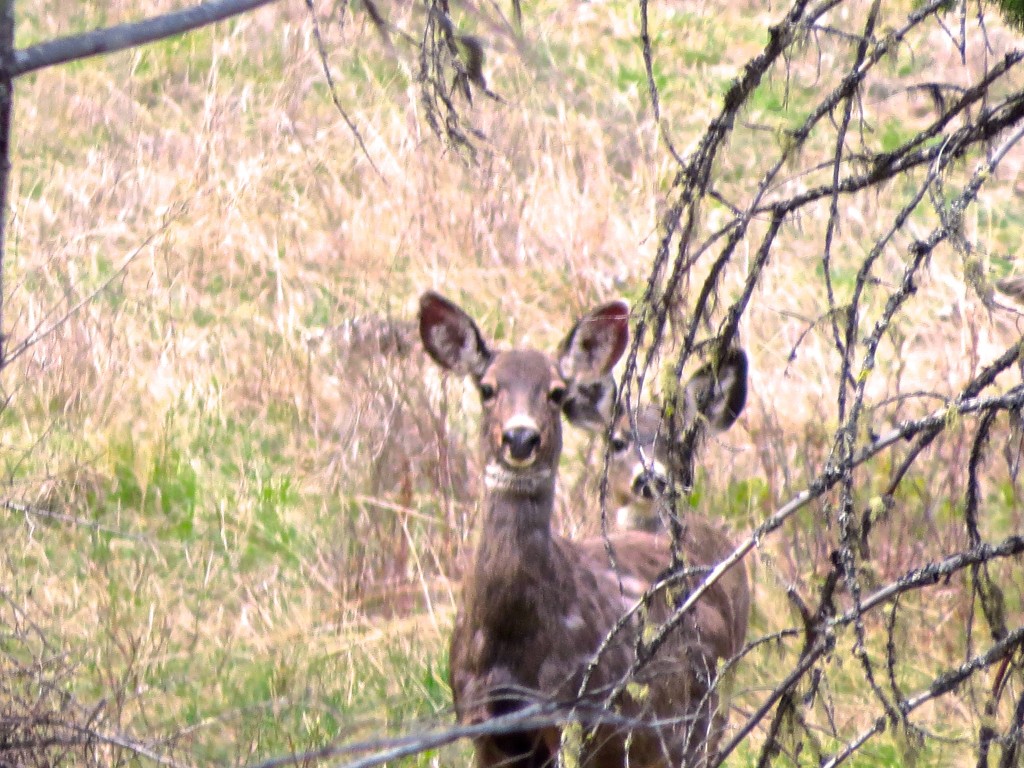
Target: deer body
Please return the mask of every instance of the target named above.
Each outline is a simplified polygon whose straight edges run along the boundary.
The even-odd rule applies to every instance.
[[[607,376],[627,344],[627,309],[620,301],[603,306],[581,320],[562,344],[557,361],[533,349],[492,352],[469,315],[439,295],[427,292],[420,302],[420,332],[426,350],[443,368],[469,377],[476,384],[482,403],[481,446],[485,467],[482,530],[473,563],[465,579],[450,649],[450,677],[458,721],[467,724],[482,723],[539,702],[564,704],[559,717],[542,726],[478,738],[473,742],[479,767],[543,768],[554,765],[561,742],[561,722],[570,717],[584,725],[578,765],[588,767],[703,765],[717,701],[711,684],[715,668],[715,649],[703,639],[701,625],[718,609],[708,600],[699,601],[696,612],[684,617],[653,656],[636,665],[641,625],[635,614],[617,633],[612,630],[671,564],[669,537],[640,531],[622,531],[608,538],[570,541],[551,531],[558,460],[561,452],[561,415],[581,390]],[[645,603],[649,619],[660,623],[672,615],[672,601],[661,591]],[[645,690],[623,685],[634,665],[640,668],[631,679]],[[614,701],[606,700],[615,686],[620,687]],[[605,648],[590,667],[603,643]]]
[[[668,522],[675,522],[679,533],[677,542],[684,562],[693,567],[712,567],[732,553],[733,545],[719,526],[700,515],[689,513],[678,515],[669,492],[674,483],[682,494],[691,491],[693,480],[695,456],[707,432],[720,433],[732,427],[746,402],[748,365],[745,352],[735,347],[727,351],[715,373],[709,363],[698,370],[682,389],[680,423],[673,426],[665,410],[647,402],[632,413],[621,413],[610,432],[607,471],[609,500],[616,505],[615,521],[619,529],[660,533],[669,530]],[[750,611],[750,590],[745,569],[740,564],[723,575],[708,591],[708,601],[713,607],[700,623],[704,636],[720,659],[732,659],[743,647]],[[606,434],[610,416],[596,402],[614,400],[614,381],[606,380],[586,390],[589,409],[604,416],[591,422],[589,428]]]

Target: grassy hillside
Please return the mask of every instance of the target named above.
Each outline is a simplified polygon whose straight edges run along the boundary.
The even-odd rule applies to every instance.
[[[430,129],[410,43],[395,31],[389,46],[360,7],[319,2],[317,12],[336,91],[331,95],[304,4],[283,2],[181,38],[33,74],[17,82],[10,235],[4,268],[4,327],[13,356],[2,375],[0,557],[0,715],[78,722],[85,730],[43,727],[68,748],[38,760],[79,764],[249,765],[296,752],[414,732],[450,723],[446,644],[458,582],[476,523],[475,395],[429,366],[408,329],[420,291],[435,287],[463,304],[498,341],[553,346],[585,307],[621,294],[639,306],[675,196],[678,165],[666,147],[690,152],[785,8],[714,1],[651,4],[650,26],[662,122],[652,116],[635,3],[608,2],[530,4],[519,35],[506,6],[458,8],[454,22],[487,43],[487,83],[502,99],[455,97],[476,153],[442,142]],[[739,328],[752,360],[752,392],[739,427],[709,446],[694,503],[744,536],[822,471],[839,423],[835,393],[838,361],[826,295],[846,307],[865,257],[926,174],[927,168],[842,200],[828,280],[821,261],[829,199],[785,224]],[[1020,272],[1024,152],[1016,148],[999,166],[961,222],[976,260],[949,245],[933,252],[910,302],[887,333],[867,386],[878,429],[933,411],[1021,336],[1019,313],[986,307],[977,287]],[[920,651],[892,672],[893,684],[913,693],[989,644],[968,577],[956,576],[937,589],[908,595],[897,612],[869,617],[865,639],[845,627],[803,722],[817,739],[797,738],[778,763],[809,765],[873,724],[879,705],[855,660],[869,654],[885,668],[888,641]],[[857,473],[858,512],[877,510],[862,569],[866,591],[965,546],[963,474],[974,432],[968,420],[927,449],[890,508],[874,507],[903,455],[886,454]],[[965,87],[1020,42],[992,16],[968,20],[962,52],[952,14],[888,56],[863,91],[853,143],[894,151],[930,122],[936,103],[914,84],[941,81]],[[850,52],[809,37],[753,93],[715,169],[715,198],[705,205],[699,231],[707,238],[729,219],[822,96],[838,85]],[[789,590],[813,603],[837,539],[838,516],[829,497],[793,516],[747,559],[757,594],[751,640],[801,626]],[[899,727],[873,741],[854,764],[963,765],[984,716],[1005,730],[1022,685],[1018,669],[995,715],[978,703],[995,681],[985,676],[914,714],[925,734]],[[18,46],[170,9],[175,3],[42,1],[18,6]],[[998,420],[985,476],[983,534],[994,541],[1024,527],[1020,480],[1000,452],[1013,446],[1007,420]],[[597,531],[598,448],[574,435],[563,463],[559,526],[570,533]],[[901,278],[911,245],[940,223],[937,211],[922,205],[882,250],[864,298],[866,336]],[[791,633],[756,647],[736,672],[734,722],[755,709],[801,651]],[[698,259],[680,290],[674,325],[648,379],[647,390],[661,390],[712,257]],[[828,135],[813,135],[770,194],[810,188],[831,175]],[[737,257],[724,272],[713,322],[740,293],[766,220],[755,217]],[[1011,627],[1021,626],[1024,571],[1019,558],[993,564]],[[416,757],[419,764],[462,765],[468,752],[461,743]],[[984,156],[981,149],[947,176],[945,194],[952,200]],[[418,5],[385,8],[396,27],[415,31],[422,22]],[[879,29],[895,30],[913,9],[902,2],[885,6]],[[868,6],[849,2],[824,21],[845,30]],[[730,765],[755,764],[763,726],[731,757]],[[1024,87],[1018,72],[996,83],[994,97]],[[1013,370],[998,379],[1000,391],[1020,383]]]

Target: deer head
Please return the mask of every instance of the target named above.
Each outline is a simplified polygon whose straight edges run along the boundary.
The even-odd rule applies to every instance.
[[[647,403],[619,415],[611,429],[611,404],[615,397],[615,384],[611,377],[574,389],[563,407],[573,425],[608,436],[608,497],[616,507],[616,520],[622,526],[660,531],[659,503],[666,497],[672,483],[685,492],[692,488],[696,456],[705,436],[729,430],[742,411],[746,401],[748,365],[745,351],[731,347],[716,367],[709,363],[700,368],[681,389],[674,417],[672,409]]]
[[[481,436],[488,488],[525,493],[552,485],[562,446],[560,412],[570,392],[583,391],[605,379],[623,352],[628,339],[628,309],[623,302],[613,302],[597,308],[575,326],[561,346],[557,361],[534,349],[492,351],[472,319],[463,310],[435,292],[425,293],[420,302],[420,332],[426,351],[440,367],[468,378],[476,385],[483,411]]]

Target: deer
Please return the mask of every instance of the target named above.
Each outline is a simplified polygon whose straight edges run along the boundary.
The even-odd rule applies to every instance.
[[[677,594],[659,587],[673,562],[670,536],[641,530],[620,530],[605,536],[571,540],[552,531],[558,465],[562,450],[562,418],[579,427],[599,423],[601,417],[590,393],[598,393],[628,344],[628,306],[620,300],[604,304],[584,315],[570,330],[553,356],[534,348],[495,349],[464,309],[430,290],[420,297],[418,323],[423,349],[444,371],[467,378],[475,387],[481,404],[480,445],[483,468],[482,525],[471,564],[465,573],[449,648],[449,678],[457,721],[475,727],[547,704],[557,711],[547,719],[476,732],[472,743],[477,767],[544,768],[557,764],[566,725],[577,722],[582,731],[576,760],[582,768],[704,766],[714,757],[721,728],[715,684],[717,657],[734,644],[727,629],[740,623],[734,613],[750,603],[742,562],[727,572],[683,617],[674,617]],[[725,554],[719,540],[700,543],[692,530],[681,547],[698,565],[709,566]],[[657,649],[645,646],[641,614],[658,625],[675,618]],[[746,596],[733,599],[730,589]]]
[[[680,408],[647,402],[613,417],[612,409],[618,392],[613,376],[574,389],[564,408],[570,413],[569,423],[605,438],[607,457],[607,498],[614,506],[614,521],[618,530],[640,530],[655,534],[672,534],[681,546],[683,557],[691,567],[709,569],[733,552],[733,544],[719,526],[700,514],[680,514],[675,502],[692,490],[696,457],[706,437],[727,431],[736,421],[746,405],[748,362],[745,351],[737,347],[728,348],[717,365],[706,363],[681,387]],[[719,611],[710,614],[703,630],[718,659],[731,660],[743,650],[750,613],[750,588],[744,568],[736,568],[710,587],[711,596]],[[672,413],[680,414],[674,422]]]

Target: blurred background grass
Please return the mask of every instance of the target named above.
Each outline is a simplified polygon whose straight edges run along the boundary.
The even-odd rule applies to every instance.
[[[402,733],[450,721],[445,649],[458,580],[476,520],[475,397],[428,366],[407,327],[420,291],[435,287],[462,303],[497,341],[553,345],[584,308],[614,296],[641,297],[657,245],[659,220],[676,167],[660,139],[686,150],[718,111],[725,88],[763,44],[780,8],[712,1],[651,6],[651,23],[664,121],[652,119],[633,3],[611,1],[529,5],[518,38],[493,7],[465,11],[456,24],[487,42],[487,79],[503,103],[478,95],[468,113],[480,134],[476,164],[429,132],[411,64],[378,36],[367,15],[338,2],[317,7],[339,100],[360,132],[365,153],[331,102],[305,7],[280,3],[180,38],[35,74],[18,81],[4,320],[12,342],[31,341],[4,371],[0,464],[8,506],[1,515],[0,602],[6,680],[0,707],[79,713],[110,738],[99,751],[66,754],[72,764],[147,761],[116,743],[121,733],[184,765],[239,765],[330,744]],[[821,471],[837,424],[832,388],[838,359],[825,323],[819,223],[809,217],[787,228],[740,329],[752,360],[751,397],[738,428],[709,445],[695,503],[744,534]],[[923,283],[880,354],[877,401],[886,420],[920,416],[938,401],[889,399],[919,391],[951,394],[1021,333],[1013,316],[989,313],[968,290],[956,252],[936,253]],[[965,59],[941,27],[890,58],[861,101],[867,143],[896,147],[928,121],[929,100],[905,84],[934,79],[969,84],[991,58],[1019,41],[987,16],[988,51],[976,26]],[[845,61],[808,41],[790,67],[758,88],[716,171],[716,189],[731,200],[755,183],[771,153],[841,74]],[[934,470],[965,459],[969,435],[954,431],[904,486],[895,512],[879,518],[867,578],[887,579],[957,546],[966,537],[948,500],[962,497],[958,476]],[[753,638],[799,623],[785,589],[811,590],[823,577],[835,532],[827,502],[804,511],[756,552]],[[958,580],[903,601],[897,633],[913,643],[921,626],[933,637],[899,682],[913,690],[971,648],[971,592]],[[981,716],[968,688],[927,708],[921,720],[943,737],[921,745],[899,733],[881,738],[853,764],[960,765]],[[984,267],[995,278],[1018,272],[1024,155],[1008,157],[969,214],[968,231],[992,249]],[[821,741],[791,759],[804,765],[872,722],[872,697],[853,660],[854,637],[841,636],[819,709]],[[848,297],[865,250],[904,203],[913,181],[849,198],[834,247],[834,290]],[[18,8],[18,46],[174,8],[171,2],[45,2]],[[563,465],[559,528],[572,534],[598,531],[596,447],[573,435]],[[800,649],[777,641],[755,651],[737,673],[735,707],[748,714]],[[993,461],[983,524],[991,537],[1022,529],[1020,489],[1008,468]],[[937,222],[922,211],[884,254],[881,272],[898,281],[906,245]],[[1024,568],[1002,563],[1008,610],[1020,617]],[[813,142],[786,184],[809,186],[829,168],[814,169]],[[865,504],[893,470],[884,458],[864,470]],[[421,764],[460,765],[468,753],[459,745],[415,758]],[[386,8],[395,25],[414,27],[417,6],[399,3]],[[757,754],[757,732],[732,762],[744,766]],[[727,210],[709,206],[704,226],[711,233]],[[895,24],[911,4],[886,5],[886,23]],[[738,264],[723,289],[737,291],[745,272]]]

